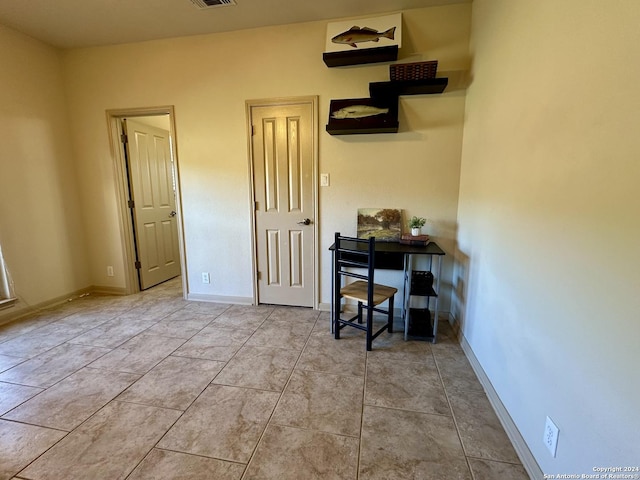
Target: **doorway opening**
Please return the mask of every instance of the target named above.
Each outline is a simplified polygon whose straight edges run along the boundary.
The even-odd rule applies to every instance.
[[[114,161],[116,186],[125,274],[125,294],[135,293],[181,275],[183,297],[187,296],[186,269],[178,161],[175,137],[175,126],[173,106],[108,110],[107,117],[112,154]]]

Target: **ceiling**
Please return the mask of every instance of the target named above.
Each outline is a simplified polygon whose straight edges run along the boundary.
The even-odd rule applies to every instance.
[[[190,0],[0,0],[0,23],[51,45],[62,48],[71,48],[117,44],[183,36],[238,30],[273,25],[279,25],[303,22],[375,15],[416,8],[471,2],[471,0],[234,0],[237,5],[213,7],[202,9],[194,5]]]

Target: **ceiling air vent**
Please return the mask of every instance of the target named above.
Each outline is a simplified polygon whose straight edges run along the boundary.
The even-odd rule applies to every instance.
[[[209,8],[214,7],[231,6],[236,4],[234,0],[191,0],[191,2],[199,8]]]

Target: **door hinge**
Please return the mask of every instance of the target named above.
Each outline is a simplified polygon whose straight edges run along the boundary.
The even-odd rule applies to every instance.
[[[128,142],[128,137],[125,133],[121,134],[121,141],[123,144],[127,144]]]
[[[260,280],[262,279],[262,275],[260,271],[258,271],[257,274],[257,279]]]
[[[133,200],[128,200],[128,208],[135,208],[135,204]]]
[[[254,203],[254,207],[255,211],[258,211],[259,207],[259,204],[256,200]]]
[[[135,268],[137,269],[141,269],[141,263],[140,261],[136,261],[135,264]]]
[[[255,134],[255,129],[254,125],[251,125],[251,136],[254,136]]]

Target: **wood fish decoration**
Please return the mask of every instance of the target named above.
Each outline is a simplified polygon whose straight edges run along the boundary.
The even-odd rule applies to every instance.
[[[377,30],[367,27],[352,26],[350,29],[335,36],[330,40],[334,43],[343,44],[347,44],[357,49],[357,43],[368,42],[378,42],[380,38],[387,38],[394,41],[396,27],[395,26],[383,32],[378,32]]]
[[[335,119],[358,119],[377,115],[386,114],[389,112],[389,108],[380,108],[368,105],[352,105],[340,109],[332,113],[331,117]]]

